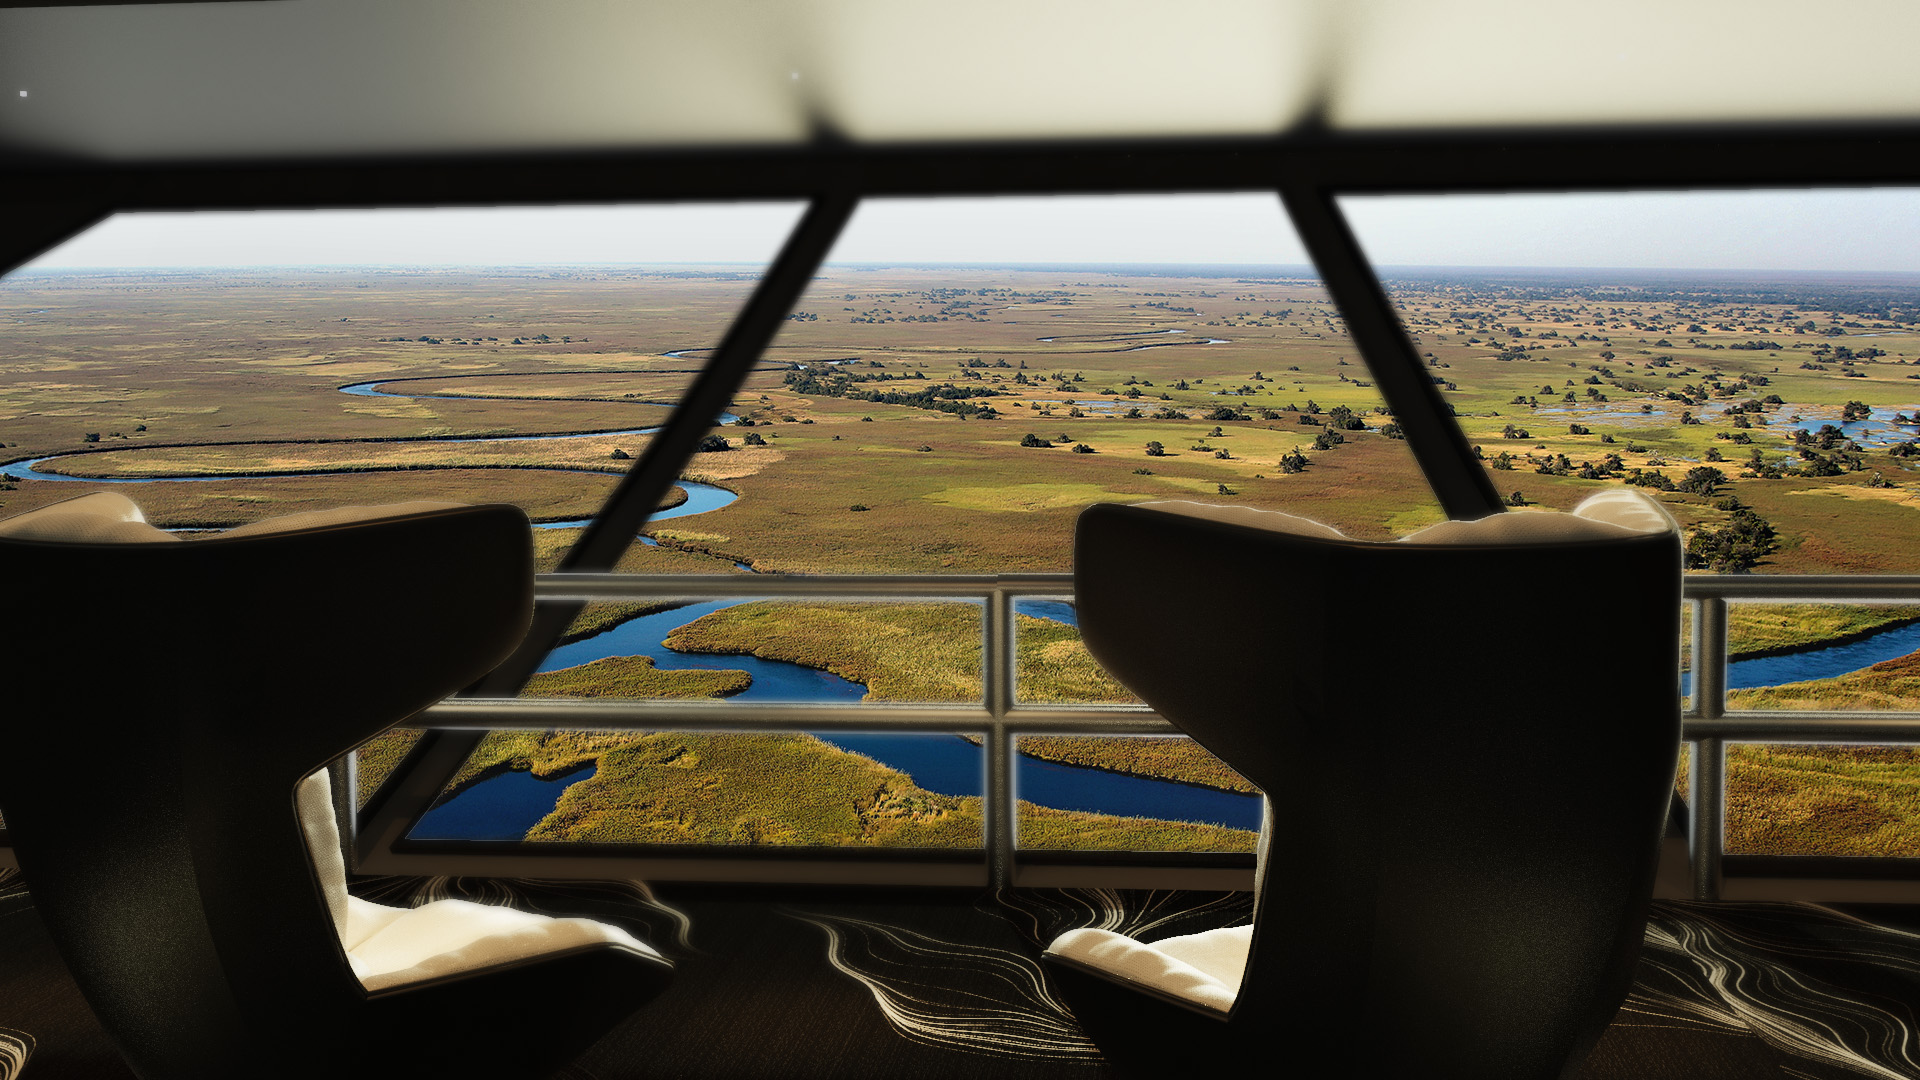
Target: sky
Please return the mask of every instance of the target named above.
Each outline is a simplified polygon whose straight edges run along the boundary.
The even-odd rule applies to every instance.
[[[1341,203],[1370,258],[1383,265],[1920,272],[1920,189],[1832,189],[1821,191],[1673,192],[1343,197]],[[32,267],[106,268],[413,265],[500,266],[632,263],[764,264],[801,213],[797,202],[630,206],[157,213],[119,215],[42,256]],[[1308,260],[1272,193],[872,201],[863,204],[832,253],[829,263],[1120,263],[1305,264]]]

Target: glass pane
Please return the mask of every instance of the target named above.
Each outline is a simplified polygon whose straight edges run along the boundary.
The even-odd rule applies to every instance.
[[[1873,710],[1920,710],[1920,606],[1906,605],[1729,603],[1729,709]]]
[[[1094,660],[1079,636],[1076,608],[1069,597],[1018,597],[1013,601],[1016,651],[1015,695],[1018,702],[1032,704],[1140,704],[1139,700]]]
[[[1693,605],[1687,601],[1681,604],[1679,629],[1680,639],[1680,652],[1681,708],[1683,712],[1690,710],[1693,704],[1692,692],[1693,650],[1692,645]]]
[[[1024,735],[1016,738],[1016,784],[1019,844],[1023,849],[1250,852],[1255,849],[1264,806],[1260,791],[1190,739],[1182,737]]]
[[[538,537],[548,566],[600,505],[682,393],[795,218],[797,207],[740,205],[120,215],[0,281],[0,314],[10,326],[8,362],[0,372],[6,420],[0,428],[0,514],[10,514],[114,484],[163,528],[218,529],[287,513],[416,499],[514,503],[552,533]],[[689,484],[668,503],[701,502],[706,489]]]
[[[1920,750],[1910,746],[1794,745],[1733,745],[1727,750],[1726,849],[1730,854],[1920,857]]]
[[[355,763],[356,791],[356,809],[364,809],[368,802],[410,752],[422,733],[411,729],[393,729],[376,736],[353,751]]]
[[[730,599],[689,604],[596,605],[568,633],[574,640],[553,650],[524,691],[523,696],[647,698],[714,697],[757,702],[980,702],[983,694],[980,671],[982,611],[980,604],[923,601],[829,602]],[[597,617],[600,628],[583,624]]]
[[[983,755],[977,739],[941,733],[757,732],[491,732],[410,834],[411,839],[698,845],[933,848],[976,849],[982,844]]]
[[[1342,199],[1409,331],[1502,491],[1521,503],[1563,508],[1608,485],[1637,484],[1654,491],[1687,531],[1689,568],[1708,572],[1807,573],[1912,573],[1920,570],[1920,547],[1911,543],[1920,515],[1920,275],[1904,225],[1920,212],[1920,189],[1353,197]]]
[[[648,531],[742,562],[759,572],[981,573],[1068,570],[1073,520],[1089,503],[1174,498],[1281,507],[1327,520],[1356,535],[1385,539],[1439,518],[1433,498],[1330,302],[1295,241],[1273,195],[1025,200],[883,200],[865,203],[767,355],[786,369],[760,376],[736,402],[730,449],[695,462],[740,496],[723,509]]]

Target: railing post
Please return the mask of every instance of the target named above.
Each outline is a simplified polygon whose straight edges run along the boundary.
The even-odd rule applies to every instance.
[[[1014,694],[1012,597],[1004,587],[996,586],[987,595],[983,618],[983,688],[986,706],[992,718],[986,738],[986,788],[982,802],[984,837],[989,863],[990,886],[996,890],[1010,885],[1012,879],[1015,820],[1015,802],[1012,796],[1012,738],[1004,721],[1012,707]]]
[[[1720,899],[1725,835],[1725,744],[1722,739],[1709,737],[1691,743],[1689,775],[1689,859],[1695,900]],[[1727,677],[1727,611],[1725,598],[1705,595],[1694,602],[1692,663],[1693,675],[1691,717],[1713,721],[1724,715]]]

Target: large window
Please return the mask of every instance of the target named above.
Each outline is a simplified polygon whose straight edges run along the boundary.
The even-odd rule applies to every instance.
[[[952,576],[1068,572],[1075,517],[1092,502],[1182,499],[1288,509],[1332,521],[1356,536],[1387,540],[1442,517],[1328,295],[1292,237],[1276,197],[1265,194],[1196,197],[871,201],[862,207],[685,477],[719,493],[693,511],[659,514],[644,530],[645,559],[620,568],[651,574]],[[973,705],[950,729],[851,734],[769,718],[751,731],[629,732],[539,740],[524,732],[489,735],[411,835],[417,840],[458,838],[450,811],[489,800],[485,787],[541,792],[551,817],[506,821],[465,834],[475,839],[794,847],[979,847],[994,742],[982,661],[988,599],[770,599],[736,591],[715,599],[603,602],[588,607],[522,694],[641,702],[705,697],[876,710],[915,705]],[[1023,850],[1252,851],[1260,794],[1183,737],[1119,738],[1072,711],[1139,708],[1082,646],[1071,596],[1032,594],[1011,600],[1011,710],[1057,708],[1055,727],[1014,740],[1010,811]],[[684,748],[674,775],[651,763],[662,739]],[[825,777],[881,770],[850,794]],[[584,777],[569,788],[528,777]]]
[[[0,514],[9,515],[104,488],[128,494],[157,526],[184,532],[226,528],[277,515],[415,499],[515,503],[529,514],[539,568],[553,568],[672,409],[797,217],[794,204],[126,215],[113,218],[0,281],[0,315],[10,328],[6,363],[0,366]],[[417,735],[403,730],[381,737],[361,755],[363,795],[384,779]],[[669,494],[670,514],[703,506],[708,490],[692,483]],[[680,556],[638,546],[628,560],[637,569]]]
[[[1920,569],[1920,261],[1912,252],[1920,189],[1349,198],[1343,199],[1413,342],[1438,377],[1493,480],[1514,505],[1564,508],[1606,485],[1635,485],[1655,494],[1686,530],[1686,564],[1692,574],[1912,574]],[[1735,741],[1726,746],[1726,844],[1731,855],[1920,855],[1920,765],[1908,746],[1765,744]],[[1687,704],[1703,719],[1737,711],[1914,712],[1920,705],[1912,670],[1920,653],[1916,607],[1881,604],[1736,602],[1725,604],[1726,698]]]

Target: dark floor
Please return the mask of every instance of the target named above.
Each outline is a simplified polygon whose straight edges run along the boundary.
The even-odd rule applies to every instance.
[[[1031,890],[998,896],[973,890],[663,888],[654,900],[639,886],[383,879],[355,886],[372,900],[395,903],[452,895],[623,921],[676,961],[675,980],[665,993],[555,1079],[887,1077],[939,1078],[1102,1077],[1110,1072],[1047,988],[1035,944],[1067,928],[1097,923],[1150,939],[1235,923],[1248,912],[1245,894]],[[1580,1080],[1920,1077],[1920,935],[1920,908],[1834,910],[1807,905],[1659,903],[1655,909],[1634,993],[1581,1071]],[[31,1055],[19,1074],[35,1080],[115,1080],[130,1076],[85,1008],[18,881],[0,883],[0,1080],[11,1080],[7,1047],[31,1036]]]

